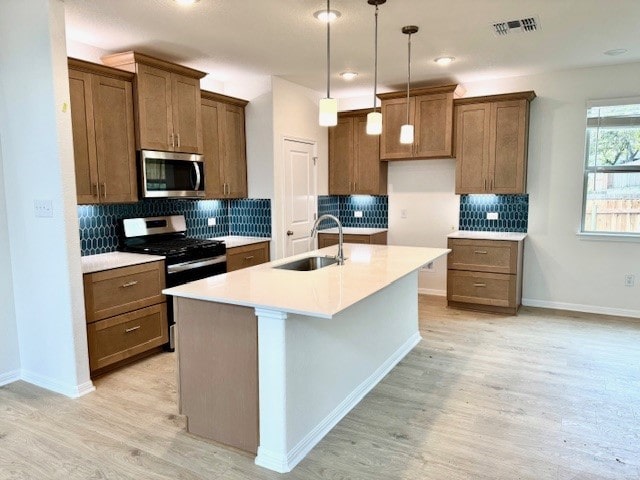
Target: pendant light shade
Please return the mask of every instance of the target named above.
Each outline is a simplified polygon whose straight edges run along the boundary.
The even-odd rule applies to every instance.
[[[386,2],[386,0],[367,0],[367,3],[375,6],[375,26],[374,49],[374,76],[373,111],[367,115],[366,133],[372,135],[380,135],[382,132],[382,125],[383,121],[381,112],[377,112],[377,68],[378,56],[377,52],[378,48],[378,7]]]
[[[380,135],[382,132],[382,114],[379,112],[372,112],[367,115],[366,133],[370,135]]]
[[[406,124],[401,126],[400,137],[400,144],[410,144],[414,143],[414,126],[410,124]]]
[[[337,99],[331,98],[324,98],[320,99],[319,106],[319,126],[333,126],[337,125],[337,116],[338,104]]]
[[[411,70],[411,35],[417,33],[419,27],[411,25],[412,26],[406,26],[402,28],[402,33],[408,35],[408,64],[407,86],[406,119],[406,124],[401,126],[400,137],[400,144],[414,144],[414,127],[410,122],[410,92]]]
[[[338,108],[337,99],[331,98],[330,93],[330,21],[327,21],[327,94],[326,98],[321,99],[319,103],[319,126],[333,126],[337,125],[337,114]],[[329,17],[330,11],[330,0],[327,0],[327,6],[326,11],[327,17]]]

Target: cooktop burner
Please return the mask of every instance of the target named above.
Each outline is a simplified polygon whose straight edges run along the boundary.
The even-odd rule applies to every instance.
[[[227,252],[224,241],[186,237],[186,223],[183,215],[126,219],[120,221],[121,234],[119,250],[128,252],[152,254],[166,256],[168,261],[177,261],[194,260],[223,255]]]

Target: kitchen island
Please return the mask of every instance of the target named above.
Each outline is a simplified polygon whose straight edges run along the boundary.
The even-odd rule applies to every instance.
[[[449,253],[447,249],[373,245],[345,244],[346,261],[343,266],[333,265],[312,271],[296,271],[273,268],[310,255],[336,255],[335,246],[167,289],[163,293],[173,295],[178,333],[178,369],[180,412],[187,416],[187,428],[191,432],[252,453],[257,453],[256,464],[280,472],[288,472],[419,342],[417,294],[419,267]]]

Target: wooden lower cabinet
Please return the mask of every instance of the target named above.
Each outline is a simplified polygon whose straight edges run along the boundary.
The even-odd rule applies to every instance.
[[[84,285],[90,370],[93,377],[112,369],[133,359],[152,352],[168,342],[168,329],[165,296],[160,292],[165,288],[164,261],[159,261],[91,273],[84,275]]]
[[[269,247],[269,241],[256,243],[227,249],[227,272],[231,272],[239,269],[246,268],[268,262],[270,260]]]
[[[166,305],[163,303],[92,323],[87,326],[89,349],[89,359],[91,371],[100,369],[162,345],[166,343],[168,338],[166,311]]]
[[[452,307],[510,314],[516,314],[521,304],[522,274],[523,241],[448,239],[448,246],[451,250],[448,259],[447,292],[448,305]]]
[[[347,234],[343,235],[343,243],[366,244],[370,244],[387,245],[387,232],[380,232],[373,234]],[[318,233],[318,248],[322,248],[339,244],[339,235],[331,233]]]

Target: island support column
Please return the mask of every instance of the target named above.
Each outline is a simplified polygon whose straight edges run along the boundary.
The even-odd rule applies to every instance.
[[[263,309],[256,309],[255,313],[258,318],[258,351],[264,354],[258,356],[259,386],[259,405],[260,411],[259,422],[260,440],[255,464],[282,473],[289,472],[290,468],[286,462],[287,454],[286,427],[286,351],[285,344],[286,334],[285,329],[287,316],[285,312]]]

